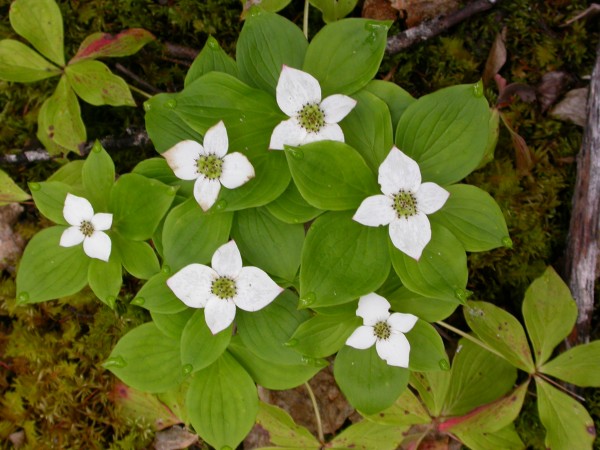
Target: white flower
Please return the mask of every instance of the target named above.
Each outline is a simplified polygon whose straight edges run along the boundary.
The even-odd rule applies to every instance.
[[[389,314],[390,304],[386,299],[372,292],[360,298],[356,315],[363,318],[363,326],[358,327],[346,341],[346,345],[359,349],[366,349],[371,347],[375,344],[378,355],[390,365],[408,368],[410,348],[410,344],[404,334],[413,328],[418,318],[411,314],[397,313]]]
[[[281,110],[291,118],[276,126],[271,137],[269,148],[282,151],[285,145],[296,146],[322,140],[331,140],[344,142],[343,132],[338,123],[356,106],[356,100],[341,94],[332,95],[321,101],[321,89],[319,83],[314,77],[307,73],[284,65],[281,72],[276,89],[276,99]]]
[[[188,306],[194,308],[205,308],[205,320],[212,333],[216,334],[225,329],[233,322],[236,312],[236,306],[246,311],[257,311],[271,303],[283,290],[261,269],[254,267],[242,267],[242,259],[237,246],[233,240],[218,248],[214,254],[211,262],[212,268],[201,264],[189,264],[167,280],[167,284],[176,296]]]
[[[94,214],[93,207],[87,199],[73,195],[68,193],[65,200],[63,211],[63,215],[65,219],[71,226],[62,233],[59,245],[63,247],[69,247],[77,245],[83,242],[83,247],[84,251],[89,257],[99,259],[104,261],[108,261],[111,253],[111,242],[110,238],[104,231],[109,230],[112,224],[112,214],[108,213],[102,213]]]
[[[204,211],[210,209],[216,200],[222,185],[229,189],[234,189],[244,184],[255,176],[254,168],[245,155],[238,152],[227,154],[229,144],[225,124],[221,121],[206,131],[204,138],[204,146],[192,140],[187,140],[180,142],[162,154],[178,178],[185,180],[196,180],[193,193],[196,200]]]
[[[416,260],[420,258],[422,252],[431,239],[431,227],[426,214],[430,214],[440,209],[447,200],[449,193],[438,185],[431,182],[421,183],[421,174],[417,163],[394,146],[379,168],[378,181],[384,195],[377,195],[365,198],[352,218],[363,225],[375,227],[382,225],[389,225],[389,234],[394,246]]]

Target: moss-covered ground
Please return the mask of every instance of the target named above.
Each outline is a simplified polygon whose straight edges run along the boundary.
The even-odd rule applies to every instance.
[[[7,439],[13,433],[23,429],[30,449],[61,448],[69,449],[144,448],[153,440],[150,424],[120,415],[111,398],[115,379],[100,365],[122,334],[146,319],[140,310],[127,304],[136,286],[126,282],[116,311],[110,311],[85,291],[75,297],[33,306],[15,308],[14,273],[4,270],[0,284],[0,446],[9,446]],[[470,256],[470,286],[475,298],[494,302],[518,315],[525,287],[549,265],[562,268],[575,174],[575,157],[581,145],[582,128],[553,119],[537,102],[527,103],[517,100],[503,109],[506,118],[526,141],[534,164],[527,174],[516,170],[516,152],[508,132],[502,126],[494,160],[467,180],[489,191],[503,209],[514,245],[512,249],[500,249]],[[488,13],[476,16],[439,37],[384,60],[381,76],[392,73],[392,79],[416,97],[449,85],[479,80],[494,37],[506,26],[508,61],[499,73],[508,81],[537,86],[545,73],[562,69],[570,76],[569,88],[586,86],[585,77],[590,74],[599,37],[598,22],[581,21],[562,28],[565,21],[588,6],[586,0],[505,0]],[[200,50],[209,34],[214,36],[229,53],[235,55],[235,41],[241,27],[239,0],[61,0],[67,58],[74,54],[83,37],[96,31],[116,33],[126,28],[141,27],[151,31],[158,39],[133,56],[117,61],[161,92],[181,90],[187,66],[164,49],[167,42]],[[35,140],[37,112],[45,98],[52,93],[54,79],[25,85],[0,81],[0,154],[6,154],[40,146]],[[143,97],[136,97],[138,108],[82,107],[89,139],[122,134],[127,127],[143,128]],[[526,405],[517,426],[522,437],[531,448],[543,448],[543,430],[533,405]],[[43,180],[60,165],[54,162],[2,167],[24,188],[30,180]],[[153,149],[126,149],[112,154],[120,173],[128,170],[141,159],[153,155]],[[29,203],[17,228],[26,239],[45,223]],[[0,0],[0,39],[15,36],[7,20],[10,0]],[[587,390],[587,407],[600,427],[600,396],[596,390]],[[302,3],[295,0],[282,14],[300,24]],[[316,10],[311,16],[312,30],[322,26]],[[493,104],[498,91],[491,85],[486,93]]]

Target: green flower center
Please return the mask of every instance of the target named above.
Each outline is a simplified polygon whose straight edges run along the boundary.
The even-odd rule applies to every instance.
[[[309,132],[317,133],[325,124],[324,113],[320,107],[320,105],[315,103],[316,104],[307,104],[303,106],[299,113],[297,117],[300,125]]]
[[[391,328],[389,324],[385,321],[378,321],[374,326],[374,334],[378,340],[388,340],[391,335]]]
[[[409,217],[417,214],[417,202],[415,197],[413,193],[409,191],[402,190],[393,196],[393,207],[397,214],[398,218]]]
[[[237,291],[235,282],[231,279],[226,277],[220,277],[213,281],[211,288],[211,292],[215,295],[221,299],[231,299],[236,295]]]
[[[90,221],[84,221],[86,220],[82,221],[79,228],[81,233],[86,237],[91,237],[95,230],[94,227]]]
[[[207,178],[211,180],[217,179],[221,176],[222,172],[223,159],[218,157],[215,155],[203,155],[198,158],[197,163],[197,169],[199,173],[203,175]]]

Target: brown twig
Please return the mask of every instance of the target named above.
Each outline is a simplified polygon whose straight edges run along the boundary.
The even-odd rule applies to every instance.
[[[587,121],[582,142],[582,146],[577,158],[577,171],[572,213],[571,217],[566,254],[566,274],[569,286],[578,306],[579,312],[575,331],[568,339],[568,345],[588,342],[590,337],[591,322],[594,305],[594,284],[597,277],[597,265],[599,254],[600,181],[600,42],[596,50],[596,59],[591,78],[587,109]]]
[[[389,54],[395,54],[417,43],[424,41],[441,33],[476,14],[490,9],[501,1],[499,0],[475,0],[467,5],[463,8],[446,16],[442,16],[426,21],[415,27],[406,30],[394,36],[389,37],[387,42],[386,51]]]
[[[142,86],[145,90],[153,94],[157,94],[162,92],[160,90],[144,80],[121,64],[116,62],[115,67],[119,72],[124,74],[128,77],[135,81],[138,85]]]

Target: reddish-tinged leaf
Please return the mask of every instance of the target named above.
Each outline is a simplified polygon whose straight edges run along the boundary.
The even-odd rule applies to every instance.
[[[135,53],[149,42],[155,39],[153,35],[145,29],[138,28],[134,28],[123,31],[116,35],[112,35],[108,33],[97,32],[85,38],[81,44],[76,54],[69,63],[70,64],[83,59],[94,59],[102,57],[118,57],[127,56]]]
[[[503,113],[500,113],[500,117],[507,130],[509,131],[515,152],[516,165],[517,171],[520,175],[527,175],[533,167],[535,163],[535,161],[532,153],[523,137],[516,132],[508,121]]]
[[[499,33],[498,33],[488,56],[482,78],[484,85],[488,86],[490,82],[499,71],[505,63],[507,58],[507,53],[505,45],[506,33],[506,27]]]

